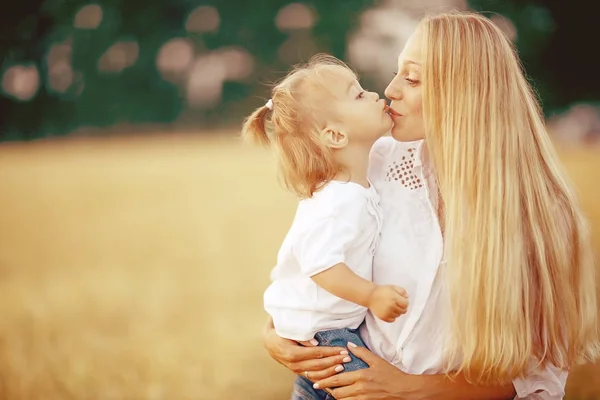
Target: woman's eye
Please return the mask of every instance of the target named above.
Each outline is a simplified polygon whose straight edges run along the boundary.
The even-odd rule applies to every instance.
[[[408,78],[405,78],[405,79],[409,84],[414,85],[418,84],[419,82],[419,81]]]
[[[357,97],[357,99],[363,98],[363,96],[365,92],[363,91],[359,93]]]

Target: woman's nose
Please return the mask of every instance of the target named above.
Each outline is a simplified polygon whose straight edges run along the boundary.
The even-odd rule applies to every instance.
[[[385,96],[391,100],[400,100],[402,96],[401,89],[400,85],[397,78],[393,79],[395,80],[392,80],[385,90]]]

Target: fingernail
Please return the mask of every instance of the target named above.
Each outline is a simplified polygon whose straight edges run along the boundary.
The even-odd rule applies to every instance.
[[[357,347],[357,345],[351,342],[348,342],[348,346],[351,347],[355,347],[353,348]]]
[[[320,343],[315,339],[314,338],[309,341],[312,345],[318,346],[317,345]]]
[[[344,350],[343,349],[340,353],[340,355],[347,355],[349,354],[348,351]]]
[[[344,367],[340,365],[335,368],[335,372],[340,372],[344,370]]]
[[[349,362],[351,362],[351,357],[345,357],[342,361],[346,363]]]
[[[316,383],[314,384],[313,385],[314,390],[315,389],[319,389],[319,385],[320,384]]]

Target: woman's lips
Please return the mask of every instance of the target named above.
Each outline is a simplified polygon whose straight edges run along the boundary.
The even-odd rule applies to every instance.
[[[403,115],[399,113],[390,107],[388,107],[388,110],[387,110],[390,115],[395,118],[400,117]]]

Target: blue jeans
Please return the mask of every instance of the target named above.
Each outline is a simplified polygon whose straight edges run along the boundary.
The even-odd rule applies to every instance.
[[[319,346],[346,347],[348,342],[352,342],[358,346],[367,347],[361,339],[357,329],[339,329],[326,331],[316,333],[315,338],[319,343]],[[316,389],[313,388],[313,383],[304,376],[297,376],[293,389],[292,400],[335,400],[330,394],[324,390]],[[351,362],[344,363],[344,373],[361,369],[365,369],[369,367],[365,362],[350,353]]]

